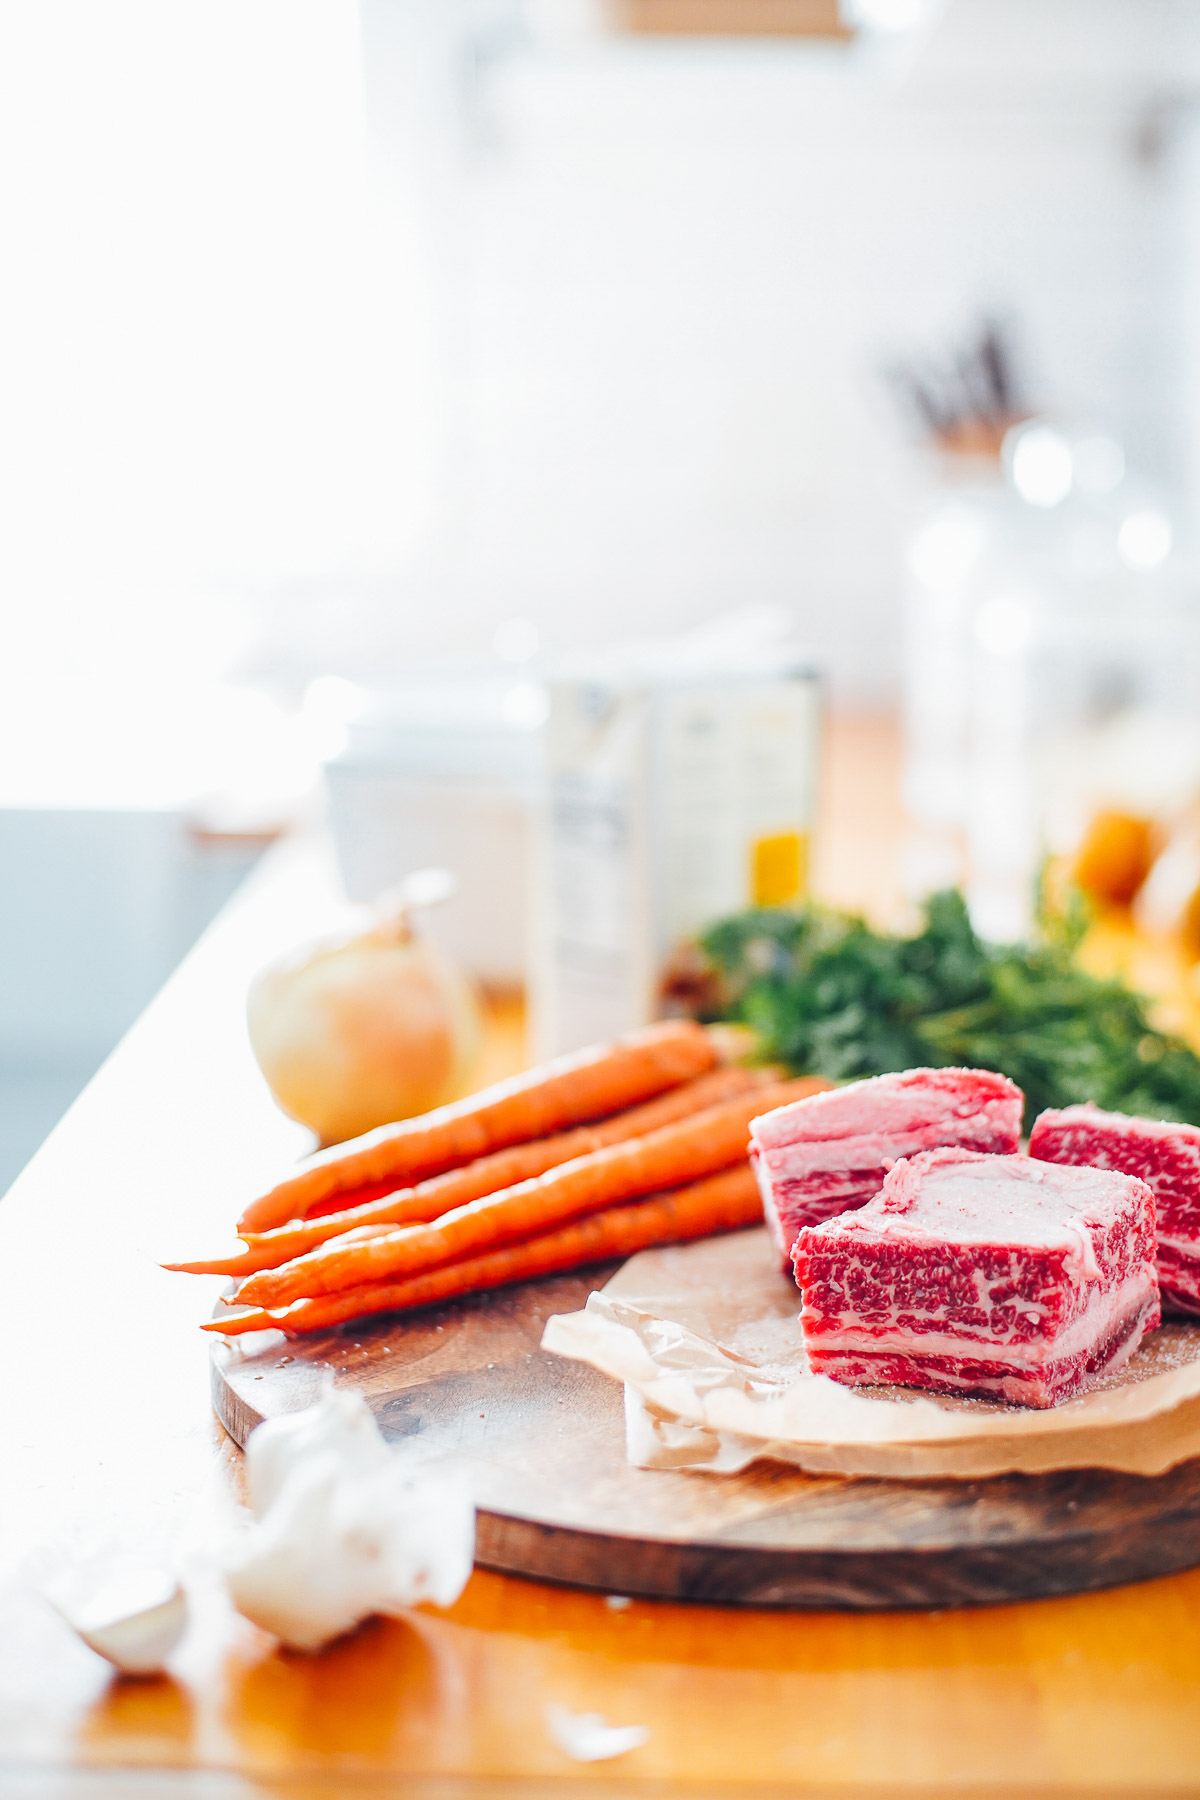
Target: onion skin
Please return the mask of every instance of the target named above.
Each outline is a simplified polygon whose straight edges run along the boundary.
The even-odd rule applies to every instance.
[[[465,1091],[478,1060],[481,1038],[479,1007],[469,983],[430,941],[413,934],[403,913],[365,931],[305,946],[262,971],[252,984],[247,998],[247,1019],[253,1052],[278,1104],[290,1116],[310,1127],[328,1145],[441,1105]]]

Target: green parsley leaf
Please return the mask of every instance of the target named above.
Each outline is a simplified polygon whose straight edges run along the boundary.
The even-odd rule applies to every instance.
[[[1083,927],[1080,918],[1043,922],[1037,943],[993,946],[974,933],[961,893],[947,890],[928,901],[924,928],[912,938],[876,933],[858,916],[812,905],[800,910],[754,909],[717,922],[700,939],[709,977],[702,1017],[742,1021],[759,1032],[764,1060],[782,1061],[795,1070],[843,1081],[916,1066],[969,1066],[995,1069],[1017,1082],[1027,1095],[1026,1130],[1043,1108],[1091,1100],[1103,1108],[1200,1124],[1200,1059],[1182,1040],[1157,1032],[1149,1021],[1145,1001],[1118,981],[1093,977],[1076,966],[1072,957]]]

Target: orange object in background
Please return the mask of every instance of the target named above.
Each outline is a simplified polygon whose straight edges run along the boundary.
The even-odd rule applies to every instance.
[[[1076,858],[1073,872],[1076,883],[1093,900],[1116,906],[1129,906],[1148,875],[1156,854],[1158,833],[1154,822],[1139,816],[1108,810],[1097,813],[1092,819]]]

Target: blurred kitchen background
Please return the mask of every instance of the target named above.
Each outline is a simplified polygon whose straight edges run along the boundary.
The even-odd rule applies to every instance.
[[[801,645],[833,718],[909,715],[910,890],[957,878],[981,792],[1001,865],[976,896],[978,919],[999,933],[1021,927],[1036,828],[995,775],[1041,754],[985,730],[974,800],[952,788],[965,725],[938,697],[966,692],[961,656],[983,656],[982,706],[1012,725],[1010,664],[1057,605],[1052,637],[1070,668],[1097,593],[1114,621],[1079,727],[1113,729],[1108,756],[1188,764],[1194,689],[1171,694],[1167,739],[1141,729],[1163,668],[1191,667],[1200,479],[1200,7],[1190,0],[423,0],[43,0],[0,17],[0,221],[7,271],[0,314],[0,1190],[276,833],[321,814],[328,760],[347,873],[364,894],[393,875],[372,846],[398,780],[454,779],[468,842],[473,787],[493,786],[496,858],[546,712],[542,670],[634,637],[693,633],[732,613],[755,643]],[[1158,672],[1123,676],[1153,614]],[[1010,559],[999,587],[978,589],[985,539]],[[413,803],[406,862],[438,860]],[[1112,802],[1171,818],[1189,794]],[[1019,467],[1012,425],[1040,419]],[[973,650],[952,641],[973,604]],[[1071,566],[1052,599],[1039,573]],[[1074,789],[1054,817],[1088,809]]]

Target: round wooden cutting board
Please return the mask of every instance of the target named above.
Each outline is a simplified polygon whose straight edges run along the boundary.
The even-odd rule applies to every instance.
[[[733,1476],[633,1468],[625,1461],[622,1390],[592,1368],[540,1351],[542,1329],[550,1314],[578,1310],[612,1270],[590,1270],[289,1343],[279,1332],[213,1342],[212,1387],[217,1416],[240,1445],[259,1421],[311,1404],[329,1378],[363,1393],[387,1438],[401,1444],[414,1467],[451,1460],[468,1470],[479,1509],[477,1560],[493,1569],[623,1594],[779,1607],[943,1607],[1072,1592],[1162,1574],[1200,1562],[1200,1459],[1153,1479],[1092,1470],[965,1481],[893,1482],[808,1475],[766,1462]]]

